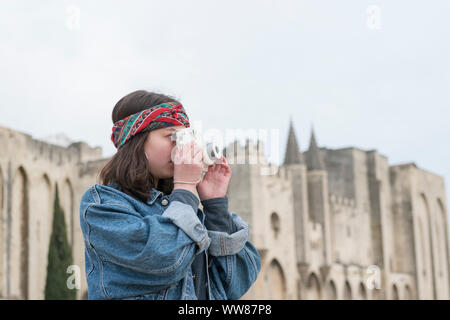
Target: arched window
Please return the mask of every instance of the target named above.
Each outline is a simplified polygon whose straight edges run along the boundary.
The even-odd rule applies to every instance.
[[[350,284],[347,279],[346,283],[345,281],[344,292],[344,299],[347,300],[351,300],[352,298],[352,292]]]
[[[68,178],[64,181],[60,196],[61,202],[62,207],[64,211],[65,221],[67,229],[67,234],[68,240],[73,250],[74,228],[74,194],[72,184]]]
[[[419,228],[419,247],[420,247],[419,251],[421,255],[421,262],[422,268],[423,269],[419,270],[421,275],[424,279],[427,279],[429,275],[427,271],[428,264],[428,260],[427,257],[428,257],[426,249],[427,245],[425,237],[425,230],[423,222],[423,218],[419,216],[418,218]]]
[[[365,287],[363,283],[360,283],[359,287],[358,298],[362,300],[367,300],[367,295]]]
[[[268,270],[268,275],[267,280],[268,284],[267,288],[269,289],[268,295],[271,299],[282,300],[286,299],[286,287],[285,278],[282,267],[275,258],[270,264]]]
[[[406,285],[405,288],[405,299],[410,300],[412,299],[412,293],[411,289],[409,285]]]
[[[39,191],[39,201],[33,205],[33,211],[34,215],[33,219],[36,224],[36,228],[35,229],[37,233],[36,238],[40,245],[31,250],[30,254],[33,255],[34,267],[31,272],[36,273],[40,276],[34,276],[33,281],[38,283],[33,285],[40,292],[41,296],[33,297],[33,299],[44,299],[45,287],[47,275],[48,255],[50,239],[52,231],[53,215],[53,208],[51,186],[50,180],[47,174],[43,174],[37,182],[35,187],[32,189]]]
[[[399,294],[398,289],[396,285],[396,284],[393,285],[392,298],[394,300],[399,300]]]
[[[327,290],[327,294],[326,298],[329,300],[336,300],[337,298],[337,291],[336,286],[333,280],[330,280],[328,283]]]
[[[278,214],[275,212],[274,211],[271,215],[271,227],[274,233],[274,236],[276,239],[280,231],[280,220]]]
[[[442,283],[448,283],[448,269],[447,265],[448,257],[448,245],[446,228],[447,224],[446,213],[442,201],[438,198],[437,203],[438,212],[436,216],[436,235],[438,247],[438,262],[439,278]]]
[[[306,295],[307,300],[320,300],[321,298],[321,292],[319,280],[317,276],[313,273],[309,276],[307,283],[307,297]]]
[[[420,270],[420,283],[422,286],[421,291],[422,299],[435,299],[434,292],[434,282],[433,259],[431,226],[430,223],[431,222],[430,209],[426,196],[422,193],[418,202],[418,210],[417,210],[420,234],[419,236],[420,242],[420,254],[422,257],[420,263],[422,266],[422,270]]]
[[[28,299],[29,289],[28,277],[29,271],[28,267],[29,261],[29,226],[28,179],[24,167],[19,167],[16,171],[13,180],[12,203],[11,226],[11,232],[10,234],[11,242],[9,250],[11,258],[10,267],[10,296],[20,299]]]

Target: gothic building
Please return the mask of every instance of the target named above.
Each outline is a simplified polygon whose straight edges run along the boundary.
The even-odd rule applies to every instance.
[[[226,157],[237,161],[232,166],[233,173],[229,191],[231,209],[243,216],[251,225],[252,238],[262,257],[262,270],[255,284],[244,297],[250,299],[449,299],[449,248],[444,178],[419,168],[413,163],[390,166],[386,157],[375,150],[362,150],[354,147],[341,149],[319,148],[313,130],[308,150],[301,153],[291,121],[284,161],[273,176],[262,174],[265,168],[264,147],[260,141],[256,146],[249,140],[244,148],[234,143]],[[241,165],[256,155],[258,164]]]
[[[233,172],[229,188],[230,210],[237,213],[250,224],[250,238],[260,253],[262,268],[257,281],[242,299],[449,299],[449,249],[447,215],[444,178],[419,168],[413,163],[390,166],[386,157],[375,150],[366,151],[356,148],[335,149],[319,148],[313,132],[308,151],[301,152],[291,122],[284,163],[278,167],[267,163],[262,142],[248,141],[244,147],[236,142],[229,145],[225,151]],[[75,266],[79,266],[80,286],[76,293],[79,299],[86,298],[87,287],[84,270],[84,242],[79,223],[79,203],[84,192],[97,181],[99,170],[109,159],[103,158],[101,147],[92,148],[83,142],[76,142],[64,147],[48,143],[8,128],[0,127],[0,244],[0,298],[5,299],[44,299],[48,249],[52,224],[55,184],[58,184]]]

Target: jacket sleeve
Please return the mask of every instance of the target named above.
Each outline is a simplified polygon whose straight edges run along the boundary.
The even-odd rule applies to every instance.
[[[174,190],[169,199],[170,203],[162,215],[152,214],[143,215],[124,203],[113,201],[102,203],[89,203],[83,211],[81,218],[85,225],[85,241],[96,253],[99,258],[136,271],[148,274],[153,285],[164,285],[174,283],[183,278],[190,267],[196,255],[209,247],[211,241],[206,229],[200,221],[193,207],[194,201],[185,193]]]
[[[206,203],[202,201],[206,218],[205,222],[211,242],[208,251],[210,255],[211,288],[214,292],[214,295],[219,297],[224,300],[228,299],[233,300],[241,298],[250,288],[256,280],[261,268],[260,258],[256,248],[248,239],[249,225],[240,218],[236,213],[228,211],[228,200],[226,196],[225,198],[218,198]],[[224,292],[226,296],[220,293]]]

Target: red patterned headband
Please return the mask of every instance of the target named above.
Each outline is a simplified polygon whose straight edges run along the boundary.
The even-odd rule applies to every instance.
[[[174,102],[167,102],[151,107],[140,112],[136,113],[114,123],[112,130],[111,139],[117,149],[118,149],[135,135],[138,133],[159,128],[178,125],[190,126],[188,117],[182,105]]]

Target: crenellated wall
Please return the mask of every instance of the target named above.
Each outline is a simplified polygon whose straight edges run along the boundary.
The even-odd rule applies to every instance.
[[[293,223],[295,235],[290,245],[295,247],[297,273],[291,273],[291,279],[297,278],[297,298],[302,299],[410,299],[432,297],[429,293],[419,294],[420,288],[415,258],[428,268],[429,277],[427,283],[430,292],[436,291],[436,298],[449,297],[448,235],[446,218],[445,189],[442,179],[417,168],[418,172],[399,173],[396,166],[389,166],[387,157],[374,150],[365,151],[357,148],[333,149],[320,148],[320,155],[324,158],[325,170],[311,170],[303,163],[283,165],[278,167],[274,176],[259,175],[255,167],[241,165],[239,176],[252,181],[252,192],[247,192],[244,185],[235,183],[229,191],[231,198],[246,199],[254,207],[250,212],[251,220],[256,222],[254,233],[258,235],[256,243],[264,244],[259,249],[266,264],[259,279],[246,298],[256,297],[252,292],[266,292],[271,278],[286,279],[286,267],[276,261],[276,267],[269,268],[271,254],[279,250],[269,239],[272,231],[265,215],[260,215],[275,204],[288,202],[279,193],[291,194]],[[417,236],[421,233],[414,231],[412,220],[414,203],[419,207],[416,212],[441,212],[439,222],[434,224],[435,234],[430,233],[423,236],[428,239],[429,252],[433,252],[435,256],[417,258]],[[419,200],[414,200],[411,189],[417,184],[426,189],[419,193]],[[235,211],[239,212],[239,204],[234,202]],[[429,204],[428,198],[433,199],[434,209]],[[437,190],[430,196],[430,190]],[[436,278],[433,285],[432,277]],[[269,293],[265,298],[271,298]]]
[[[1,296],[13,299],[43,299],[46,278],[48,250],[53,220],[53,206],[56,182],[58,183],[60,200],[64,211],[68,238],[74,257],[74,264],[80,267],[81,287],[77,292],[79,299],[87,289],[84,276],[84,246],[79,221],[79,204],[81,196],[89,185],[96,182],[94,172],[82,178],[80,169],[89,164],[80,162],[101,158],[101,148],[91,148],[84,142],[74,143],[67,148],[54,145],[33,138],[29,135],[8,128],[0,127],[0,139],[4,152],[0,153],[1,191],[0,206],[1,222],[1,267],[0,288]]]
[[[250,238],[260,254],[262,266],[258,279],[243,299],[450,299],[450,259],[447,208],[444,178],[410,164],[389,166],[387,158],[374,150],[367,151],[356,148],[333,149],[317,148],[310,150],[308,161],[322,157],[324,163],[311,168],[298,157],[300,162],[277,166],[267,162],[263,143],[247,140],[245,146],[235,141],[223,150],[233,171],[228,191],[230,211],[235,212],[250,224]],[[52,224],[55,184],[58,183],[61,202],[64,210],[68,237],[76,265],[80,266],[81,286],[77,293],[78,298],[85,298],[87,288],[84,269],[84,244],[79,222],[79,205],[82,194],[97,181],[99,171],[109,159],[102,157],[101,148],[93,148],[83,142],[76,142],[65,148],[34,139],[29,135],[0,126],[0,140],[3,150],[0,156],[0,297],[11,299],[43,299],[45,286],[48,249]],[[291,136],[291,144],[297,143]]]

